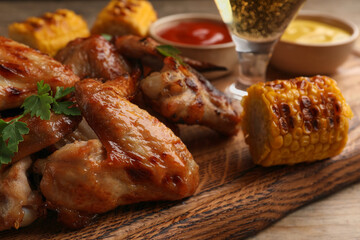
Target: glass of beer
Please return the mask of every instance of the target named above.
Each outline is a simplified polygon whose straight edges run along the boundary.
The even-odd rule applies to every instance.
[[[225,90],[232,97],[236,99],[241,99],[246,93],[246,89],[251,85],[257,82],[266,80],[266,70],[275,44],[279,39],[289,23],[302,5],[305,0],[214,0],[223,20],[229,28],[238,53],[239,61],[239,75],[236,81]]]

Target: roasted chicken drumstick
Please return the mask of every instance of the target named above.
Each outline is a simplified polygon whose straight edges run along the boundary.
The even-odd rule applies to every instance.
[[[108,211],[118,206],[142,201],[163,200],[176,200],[192,195],[198,186],[198,166],[184,144],[173,132],[155,118],[120,96],[115,88],[91,79],[86,79],[76,84],[76,98],[83,115],[100,140],[93,140],[77,142],[67,145],[53,153],[45,160],[39,160],[36,165],[39,170],[43,175],[40,185],[41,190],[49,206],[58,211],[60,220],[70,227],[79,227],[86,222],[87,216]]]

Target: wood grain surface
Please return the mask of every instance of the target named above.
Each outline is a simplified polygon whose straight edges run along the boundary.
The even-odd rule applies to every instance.
[[[19,230],[0,232],[0,239],[240,239],[252,236],[299,208],[338,191],[360,180],[360,56],[354,53],[345,64],[333,75],[354,113],[354,118],[350,121],[349,140],[343,152],[336,157],[314,163],[266,168],[253,165],[241,132],[236,137],[230,138],[223,137],[206,128],[181,126],[181,137],[193,155],[200,168],[200,185],[194,196],[180,201],[170,202],[149,202],[120,207],[108,213],[98,216],[90,226],[76,231],[68,231],[57,224],[55,214],[50,213],[46,219],[40,219],[30,226]],[[323,218],[317,222],[311,219],[319,215],[318,203],[307,206],[309,210],[305,213],[295,216],[302,221],[294,219],[292,225],[284,219],[252,239],[305,239],[313,237],[329,239],[323,236],[331,236],[331,229],[328,235],[324,232],[315,232],[316,228],[323,224]],[[356,206],[360,206],[352,196],[359,196],[359,184],[347,190],[348,197],[352,200],[359,217],[355,223],[360,223],[360,214]],[[222,89],[234,79],[235,74],[212,82],[218,87]],[[270,68],[269,79],[286,76]],[[331,206],[338,206],[341,213],[342,199],[340,194]],[[349,234],[349,229],[342,239],[356,238],[356,232]],[[163,12],[171,12],[171,6],[165,4]],[[5,6],[0,4],[0,16]],[[336,223],[327,221],[329,225],[337,226]],[[92,6],[99,3],[95,1],[88,4]],[[293,233],[288,229],[297,229]],[[353,214],[348,207],[348,214]],[[61,3],[55,2],[56,7]],[[185,1],[184,6],[190,1]],[[311,235],[311,231],[317,235]],[[208,1],[198,1],[203,3]]]

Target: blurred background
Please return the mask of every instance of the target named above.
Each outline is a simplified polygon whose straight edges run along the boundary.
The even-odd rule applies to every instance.
[[[107,4],[108,0],[54,0],[22,1],[14,0],[12,1],[0,1],[0,35],[4,35],[7,36],[7,26],[11,23],[17,21],[21,21],[31,16],[38,16],[42,14],[46,11],[53,11],[59,8],[67,8],[73,10],[84,17],[90,26],[91,26],[99,11]],[[150,0],[157,12],[159,17],[182,12],[198,12],[217,13],[217,9],[213,0]],[[308,10],[323,11],[325,4],[327,13],[348,19],[353,21],[358,25],[360,25],[360,18],[358,17],[360,8],[360,0],[307,0],[302,9]],[[179,8],[180,3],[182,7]]]

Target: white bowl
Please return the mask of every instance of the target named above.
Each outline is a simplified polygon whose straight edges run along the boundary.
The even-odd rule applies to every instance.
[[[328,14],[308,11],[301,12],[297,17],[299,19],[313,20],[341,28],[349,32],[351,36],[343,41],[329,43],[309,44],[292,42],[281,40],[276,45],[270,62],[272,66],[282,71],[294,74],[302,75],[330,74],[335,72],[337,68],[345,62],[351,53],[355,43],[359,35],[359,30],[357,26],[351,22]]]
[[[159,36],[159,32],[179,22],[190,21],[202,21],[223,22],[220,16],[212,14],[200,13],[186,13],[184,14],[179,14],[167,16],[159,19],[151,25],[150,30],[150,36],[157,41],[162,44],[172,45],[177,48],[181,51],[181,55],[197,60],[210,63],[219,66],[227,67],[227,71],[217,71],[204,73],[205,77],[212,79],[220,77],[225,75],[233,71],[238,62],[238,58],[233,41],[226,43],[210,45],[196,45],[184,44],[170,41]]]

